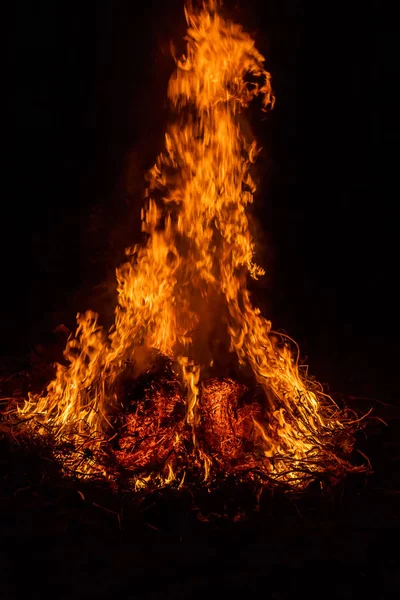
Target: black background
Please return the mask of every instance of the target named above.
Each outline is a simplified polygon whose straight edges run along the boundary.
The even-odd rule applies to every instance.
[[[229,14],[255,34],[259,48],[266,55],[277,99],[276,107],[266,120],[252,111],[253,131],[264,148],[258,169],[261,182],[254,209],[260,224],[259,261],[267,267],[267,278],[254,294],[276,328],[283,328],[298,341],[315,374],[333,388],[357,394],[393,394],[397,360],[397,242],[395,212],[393,125],[388,116],[394,56],[394,29],[377,2],[365,2],[362,7],[339,1],[333,4],[253,0],[249,3],[228,3]],[[181,0],[137,3],[122,0],[98,3],[36,2],[14,3],[8,31],[10,72],[6,179],[10,179],[3,197],[3,353],[25,353],[42,333],[63,322],[72,328],[76,312],[92,308],[100,311],[106,323],[113,317],[113,271],[123,258],[123,248],[139,236],[138,224],[144,173],[161,147],[167,111],[166,86],[173,64],[169,51],[169,40],[181,41],[185,28]]]
[[[254,133],[264,149],[258,165],[259,189],[253,208],[258,220],[258,260],[267,268],[266,280],[255,287],[254,296],[276,328],[282,328],[298,341],[312,372],[333,391],[398,404],[397,377],[399,351],[397,263],[396,99],[391,82],[396,77],[396,23],[377,0],[360,3],[282,0],[227,2],[230,16],[254,34],[272,75],[277,104],[266,120],[253,109],[250,116]],[[179,41],[186,32],[181,0],[150,0],[139,5],[133,0],[90,2],[13,1],[7,25],[9,75],[7,79],[6,162],[2,208],[2,285],[1,352],[4,357],[24,355],[60,322],[73,329],[76,312],[95,308],[109,324],[115,304],[114,269],[123,259],[123,247],[140,238],[140,211],[144,172],[161,148],[167,114],[166,85],[174,64],[169,53],[169,40]],[[310,499],[307,519],[285,509],[279,517],[279,500],[259,525],[222,529],[217,536],[181,534],[175,523],[186,516],[187,510],[161,515],[158,522],[169,532],[166,538],[148,525],[116,537],[115,524],[104,526],[105,512],[97,519],[73,489],[57,505],[58,489],[41,492],[40,509],[30,508],[23,492],[10,499],[7,534],[16,544],[3,544],[12,567],[10,581],[16,586],[20,581],[19,565],[31,564],[28,580],[41,590],[46,578],[59,598],[111,594],[132,574],[130,596],[146,585],[159,590],[151,597],[202,597],[216,581],[235,598],[235,589],[270,592],[274,598],[333,591],[336,597],[358,597],[347,585],[348,578],[369,598],[371,579],[377,583],[374,597],[391,597],[384,572],[395,574],[395,528],[398,479],[391,467],[377,465],[377,482],[360,503],[357,490],[344,497],[344,505],[315,512]],[[395,444],[396,429],[389,440]]]

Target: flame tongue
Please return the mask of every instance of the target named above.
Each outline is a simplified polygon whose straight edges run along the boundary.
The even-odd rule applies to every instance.
[[[244,139],[237,120],[238,113],[256,94],[261,96],[265,107],[273,105],[269,76],[263,67],[264,57],[256,50],[253,40],[238,26],[225,21],[217,14],[204,10],[200,13],[186,12],[189,28],[187,34],[187,54],[177,61],[177,69],[169,81],[168,94],[176,114],[176,120],[170,125],[165,138],[165,149],[149,173],[148,203],[143,214],[143,230],[150,235],[147,245],[138,249],[129,263],[125,264],[117,273],[120,298],[112,344],[118,354],[123,355],[132,342],[140,342],[176,360],[182,367],[181,374],[188,387],[188,422],[194,422],[198,394],[195,388],[199,377],[199,366],[191,364],[196,355],[204,355],[208,340],[204,339],[204,328],[211,321],[215,304],[219,304],[219,318],[225,319],[232,339],[230,343],[242,362],[249,361],[254,369],[257,360],[248,353],[248,347],[268,341],[269,324],[263,320],[258,327],[267,331],[263,338],[253,339],[246,331],[253,331],[258,312],[251,308],[246,289],[246,271],[255,277],[263,271],[252,262],[254,247],[245,208],[252,200],[255,186],[249,173],[249,167],[257,152],[254,142]],[[252,83],[245,82],[248,74],[252,75]],[[266,368],[260,379],[268,375]]]
[[[154,351],[171,360],[185,390],[186,398],[186,426],[190,429],[196,457],[201,457],[207,477],[215,461],[227,465],[227,458],[241,457],[241,464],[270,476],[275,474],[294,486],[301,486],[306,460],[309,473],[320,471],[318,460],[325,451],[323,442],[332,438],[343,426],[334,410],[317,385],[311,383],[299,373],[296,354],[287,342],[280,346],[271,334],[271,325],[252,304],[247,286],[247,275],[256,278],[264,273],[253,261],[254,247],[246,211],[256,189],[249,170],[258,152],[255,142],[245,138],[237,115],[258,95],[265,111],[274,104],[269,74],[264,68],[264,57],[258,52],[252,39],[241,27],[225,20],[216,11],[215,2],[209,1],[200,12],[186,8],[188,26],[186,55],[177,60],[177,68],[170,80],[168,90],[174,117],[165,136],[165,148],[148,174],[147,202],[142,214],[142,229],[147,235],[147,243],[127,250],[128,260],[117,271],[119,299],[113,328],[107,337],[97,323],[97,315],[89,312],[79,317],[76,337],[69,341],[65,353],[70,367],[58,366],[56,377],[43,397],[31,397],[21,412],[43,415],[43,422],[73,437],[88,428],[93,432],[107,431],[110,410],[118,405],[119,380],[127,362],[134,362],[136,373],[143,372],[154,361]],[[234,382],[215,382],[204,389],[201,400],[200,382],[213,359],[211,339],[221,325],[239,364],[249,367],[264,392],[264,402],[255,409],[240,407]],[[184,429],[160,428],[156,416],[167,401],[155,391],[153,417],[147,422],[141,405],[140,414],[129,419],[129,432],[146,428],[153,444],[137,447],[123,462],[140,468],[161,447],[166,483],[176,478],[169,459],[172,449],[177,456]],[[199,440],[199,427],[211,428],[215,430]],[[246,451],[245,437],[251,442],[252,452]],[[175,387],[170,404],[178,401]],[[129,445],[126,439],[119,452],[126,451]],[[157,435],[163,440],[158,447]]]

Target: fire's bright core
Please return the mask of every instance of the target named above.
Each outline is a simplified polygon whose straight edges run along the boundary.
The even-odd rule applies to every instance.
[[[54,436],[55,451],[67,470],[73,467],[82,475],[112,477],[119,468],[127,472],[133,488],[184,484],[191,476],[209,483],[229,474],[266,483],[279,482],[293,489],[301,489],[327,471],[337,477],[352,469],[346,458],[352,447],[351,436],[354,423],[299,366],[295,343],[271,332],[271,324],[252,304],[247,285],[248,278],[263,276],[263,270],[253,261],[254,247],[247,212],[256,188],[250,172],[258,152],[255,141],[246,137],[242,127],[244,110],[257,95],[264,110],[273,108],[274,100],[268,72],[252,38],[241,27],[221,17],[213,0],[208,0],[200,11],[187,7],[187,51],[178,59],[168,87],[172,118],[165,135],[165,146],[148,175],[147,199],[142,212],[142,229],[147,241],[127,249],[127,261],[117,270],[118,302],[115,312],[115,323],[108,333],[99,324],[95,312],[78,315],[78,328],[64,351],[69,366],[58,365],[56,375],[43,395],[33,395],[18,409],[31,433]],[[66,440],[71,452],[64,453]],[[113,469],[106,466],[112,457]]]

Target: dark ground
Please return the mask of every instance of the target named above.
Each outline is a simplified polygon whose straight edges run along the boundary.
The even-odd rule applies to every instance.
[[[398,426],[389,433],[377,430],[359,445],[370,453],[376,474],[349,478],[324,497],[317,488],[310,488],[305,496],[294,498],[264,493],[256,512],[254,498],[247,489],[232,484],[213,496],[197,489],[194,498],[187,490],[158,493],[146,498],[138,507],[127,495],[113,495],[102,487],[59,481],[47,463],[18,450],[11,454],[2,445],[0,515],[2,538],[1,559],[3,598],[24,597],[97,598],[120,596],[146,598],[200,598],[207,594],[240,598],[247,594],[262,594],[269,598],[317,597],[334,598],[393,598],[399,583],[398,558],[399,513],[398,508],[399,474],[395,467],[399,460]]]
[[[230,4],[233,17],[256,34],[259,47],[267,57],[277,98],[276,108],[265,122],[253,114],[252,127],[265,150],[260,160],[261,183],[254,210],[260,223],[260,262],[267,266],[267,279],[254,291],[259,303],[277,328],[283,328],[298,341],[303,355],[308,357],[311,372],[359,408],[374,406],[376,414],[388,421],[389,427],[373,425],[367,440],[359,439],[360,447],[371,457],[374,475],[347,481],[331,500],[313,492],[294,503],[282,497],[262,500],[260,511],[237,523],[225,520],[200,521],[188,497],[163,498],[141,513],[124,498],[111,498],[102,490],[84,490],[84,501],[74,488],[41,479],[44,464],[3,447],[1,467],[1,581],[7,597],[53,595],[60,598],[103,597],[121,594],[143,598],[194,598],[207,594],[243,597],[245,593],[276,598],[307,596],[392,598],[396,592],[399,521],[399,444],[397,240],[396,123],[391,82],[396,74],[395,22],[378,1],[322,3],[288,0]],[[123,256],[123,249],[137,236],[143,173],[161,146],[166,115],[165,88],[173,65],[168,53],[168,40],[182,38],[184,27],[180,0],[151,0],[138,7],[128,0],[76,3],[14,2],[7,28],[10,73],[6,176],[2,220],[2,315],[1,352],[5,366],[25,361],[35,343],[48,343],[51,330],[61,322],[72,328],[77,310],[94,309],[108,322],[114,308],[113,271]],[[220,513],[223,502],[214,500]],[[92,502],[115,511],[109,513]]]

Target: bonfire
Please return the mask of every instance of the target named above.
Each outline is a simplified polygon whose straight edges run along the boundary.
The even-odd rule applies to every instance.
[[[126,262],[116,270],[118,298],[113,326],[106,332],[93,311],[77,315],[77,329],[65,345],[65,364],[57,364],[55,375],[42,393],[30,393],[23,403],[11,404],[7,417],[26,438],[46,441],[66,474],[115,482],[122,476],[132,490],[191,484],[213,486],[229,477],[266,486],[282,486],[288,490],[304,490],[310,482],[328,477],[332,482],[341,479],[346,473],[364,469],[351,463],[355,432],[362,421],[350,410],[337,405],[299,362],[299,351],[293,340],[272,330],[271,323],[252,302],[248,286],[249,278],[261,278],[265,271],[254,261],[255,245],[247,212],[257,190],[252,175],[259,148],[243,129],[246,109],[255,98],[263,112],[272,109],[275,101],[265,60],[242,27],[224,18],[219,3],[208,0],[198,9],[186,4],[186,54],[176,58],[176,69],[169,79],[168,94],[172,114],[165,135],[165,145],[147,176],[146,200],[142,210],[143,242],[126,249]]]

